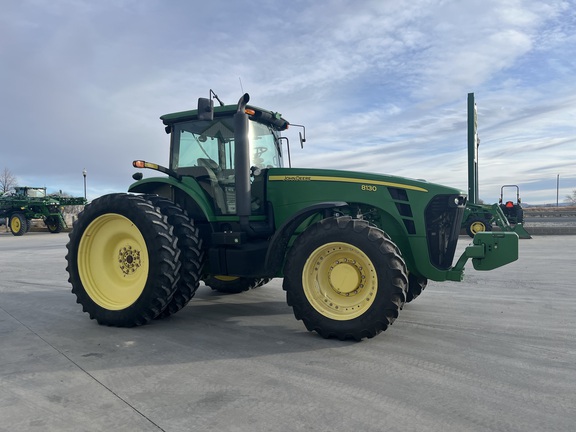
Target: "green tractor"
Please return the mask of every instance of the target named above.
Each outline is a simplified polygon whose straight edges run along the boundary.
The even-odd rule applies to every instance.
[[[14,187],[14,193],[4,195],[0,197],[0,217],[5,218],[7,225],[14,236],[21,236],[30,230],[32,219],[42,219],[49,232],[54,233],[58,233],[67,227],[61,211],[61,207],[72,205],[84,205],[87,201],[83,198],[79,198],[55,196],[46,195],[46,187]]]
[[[470,237],[474,238],[477,233],[487,231],[492,231],[493,226],[498,226],[498,230],[516,233],[520,239],[532,239],[531,235],[524,227],[524,217],[520,199],[518,186],[514,185],[504,185],[501,189],[501,193],[499,203],[490,205],[467,203],[464,213],[461,226]],[[516,187],[516,204],[512,201],[507,201],[503,204],[504,188]]]
[[[502,185],[501,190],[499,201],[499,206],[511,225],[522,224],[524,223],[524,211],[521,204],[521,200],[519,192],[519,187],[516,185]],[[505,189],[509,189],[511,188],[515,189],[516,193],[516,201],[508,200],[504,201],[504,193]]]
[[[461,222],[467,199],[460,190],[423,181],[387,175],[332,170],[284,167],[283,142],[290,151],[286,138],[279,135],[290,125],[279,113],[248,105],[249,96],[245,93],[236,105],[214,106],[212,98],[199,98],[198,109],[161,116],[170,140],[169,168],[137,159],[133,167],[152,169],[163,175],[147,178],[137,171],[127,193],[107,194],[88,204],[75,223],[67,245],[67,269],[73,292],[89,317],[104,325],[130,327],[175,314],[192,299],[201,281],[217,291],[234,293],[262,286],[273,278],[283,278],[283,290],[296,318],[323,337],[359,340],[375,336],[394,322],[404,304],[417,298],[429,281],[460,281],[469,258],[477,270],[490,270],[518,259],[518,236],[514,233],[479,233],[453,266]]]

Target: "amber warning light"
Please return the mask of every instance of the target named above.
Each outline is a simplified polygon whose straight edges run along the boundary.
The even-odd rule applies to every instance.
[[[136,160],[134,161],[133,162],[133,166],[137,168],[146,168],[153,169],[163,171],[161,170],[160,170],[159,165],[141,160]]]
[[[136,168],[146,168],[156,170],[163,173],[173,177],[179,180],[181,179],[181,176],[174,171],[170,169],[154,163],[143,161],[145,160],[134,160],[132,165]]]

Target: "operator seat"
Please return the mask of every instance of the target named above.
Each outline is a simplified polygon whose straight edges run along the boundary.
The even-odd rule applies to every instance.
[[[205,188],[213,198],[217,207],[223,214],[227,214],[227,207],[224,192],[219,182],[217,174],[221,171],[221,167],[214,160],[207,158],[197,158],[197,165],[205,169],[207,173],[207,176],[197,177],[198,181],[205,184],[208,183],[209,189]]]
[[[221,169],[217,162],[209,158],[198,158],[197,161],[197,165],[201,167],[204,167],[213,172],[215,176]]]
[[[213,169],[215,163],[217,169],[220,169],[212,159],[202,159],[202,163],[199,158],[196,166],[181,167],[176,170],[178,174],[185,176],[194,177],[198,182],[202,188],[212,199],[216,210],[223,214],[227,214],[227,207],[224,192]]]

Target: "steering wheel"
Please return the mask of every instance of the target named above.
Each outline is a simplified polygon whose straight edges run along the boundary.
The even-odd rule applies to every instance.
[[[259,157],[264,153],[268,151],[268,148],[266,147],[255,147],[254,149],[256,152],[256,157]]]

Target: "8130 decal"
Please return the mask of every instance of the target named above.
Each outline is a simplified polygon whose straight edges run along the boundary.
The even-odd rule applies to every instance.
[[[361,190],[364,191],[376,192],[377,190],[377,186],[371,185],[362,184],[361,186]]]

